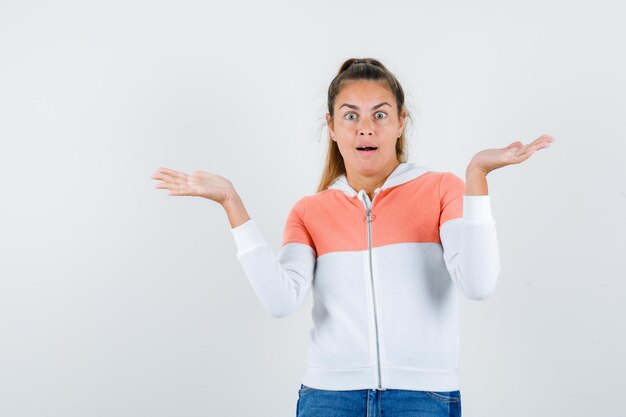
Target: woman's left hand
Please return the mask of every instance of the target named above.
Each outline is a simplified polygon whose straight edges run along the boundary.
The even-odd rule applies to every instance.
[[[470,165],[471,169],[477,169],[485,175],[494,170],[512,164],[518,164],[526,160],[536,151],[550,146],[550,143],[555,142],[554,138],[546,134],[544,134],[529,144],[523,145],[520,141],[516,141],[504,148],[487,149],[479,152],[472,158]]]

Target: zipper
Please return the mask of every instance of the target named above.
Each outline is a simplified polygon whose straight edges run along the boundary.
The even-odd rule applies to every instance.
[[[361,199],[365,206],[366,212],[364,220],[367,222],[368,238],[369,266],[372,291],[375,331],[376,345],[377,361],[378,383],[378,390],[386,390],[382,386],[380,355],[379,335],[378,330],[378,323],[376,307],[376,303],[374,285],[372,259],[372,249],[371,226],[371,222],[375,219],[375,215],[372,219],[372,210],[373,204],[380,190],[380,187],[374,191],[374,196],[371,203],[367,194],[363,189],[359,193]]]

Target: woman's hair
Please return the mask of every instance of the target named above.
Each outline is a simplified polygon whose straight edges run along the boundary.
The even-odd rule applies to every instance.
[[[334,120],[334,107],[335,101],[345,81],[364,80],[384,81],[396,99],[399,119],[403,110],[407,112],[407,118],[411,118],[405,106],[403,89],[394,75],[378,60],[371,58],[352,58],[345,61],[341,66],[337,74],[329,86],[327,104],[331,119]],[[346,173],[343,159],[337,144],[332,138],[329,129],[328,140],[328,149],[321,179],[316,192],[324,191],[338,176]],[[396,142],[396,156],[399,162],[406,162],[408,157],[407,143],[405,135],[406,128]]]

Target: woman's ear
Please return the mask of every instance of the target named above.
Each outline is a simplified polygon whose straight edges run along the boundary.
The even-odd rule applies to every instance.
[[[329,131],[332,140],[335,140],[334,135],[334,130],[332,120],[332,116],[331,118],[330,113],[326,113],[326,116],[325,116]]]
[[[405,110],[402,110],[400,115],[399,122],[399,126],[398,137],[400,137],[404,131],[406,118],[408,114]]]

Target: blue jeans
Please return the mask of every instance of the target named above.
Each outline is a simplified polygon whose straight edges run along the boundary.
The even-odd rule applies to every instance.
[[[461,398],[460,391],[420,391],[396,389],[376,390],[371,389],[351,390],[326,390],[314,388],[301,384],[298,395],[296,417],[437,417],[461,417]]]

